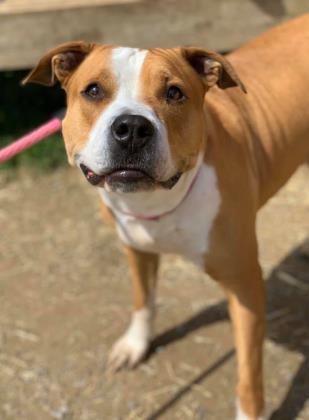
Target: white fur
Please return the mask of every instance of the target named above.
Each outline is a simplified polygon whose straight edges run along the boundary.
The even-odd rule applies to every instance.
[[[186,183],[187,189],[178,189],[177,185],[170,191],[158,190],[154,192],[144,193],[119,194],[119,200],[135,199],[140,204],[139,213],[148,210],[148,199],[151,203],[153,214],[160,214],[165,207],[171,205],[170,196],[173,203],[177,202],[176,196],[179,204],[171,213],[164,215],[157,220],[142,220],[131,215],[127,215],[119,211],[119,207],[113,206],[113,201],[108,199],[111,194],[101,190],[102,197],[107,205],[111,207],[115,216],[119,235],[126,244],[138,249],[150,252],[180,254],[196,263],[201,264],[209,246],[209,234],[215,218],[218,213],[221,201],[220,195],[217,185],[217,180],[214,168],[205,164],[200,164],[187,176],[191,179],[198,169],[197,177],[191,190],[187,193],[189,187]],[[155,200],[151,198],[154,193]]]
[[[149,346],[151,336],[152,308],[144,308],[133,313],[130,325],[125,334],[116,341],[111,351],[108,362],[108,367],[110,371],[115,371],[126,365],[133,367],[143,358]]]
[[[110,166],[110,162],[108,138],[112,124],[117,117],[123,114],[137,114],[143,116],[151,121],[156,130],[157,136],[157,152],[159,157],[156,176],[164,181],[170,178],[176,171],[172,159],[168,143],[166,130],[165,126],[150,107],[141,101],[141,90],[140,77],[143,65],[147,54],[147,50],[141,50],[133,48],[114,48],[112,56],[112,69],[117,82],[118,91],[114,101],[103,111],[90,132],[88,141],[79,154],[78,164],[83,163],[97,173],[104,173],[104,170]]]
[[[236,400],[236,416],[235,420],[252,420],[252,418],[251,418],[245,414],[241,408],[240,404],[238,400]],[[260,416],[255,419],[256,420],[266,420],[266,418],[262,416]]]
[[[112,62],[112,67],[114,75],[116,78],[119,87],[118,96],[118,100],[120,97],[122,98],[134,100],[138,99],[139,93],[139,84],[140,76],[142,68],[147,52],[146,50],[141,50],[134,48],[121,47],[113,49]]]
[[[177,207],[180,202],[182,201],[196,176],[198,171],[200,168],[203,158],[202,153],[197,160],[196,166],[192,169],[183,174],[177,183],[171,190],[167,189],[158,189],[151,191],[144,191],[127,194],[120,194],[117,192],[111,192],[101,188],[99,190],[104,202],[115,211],[138,215],[142,215],[145,217],[153,217],[167,212]]]

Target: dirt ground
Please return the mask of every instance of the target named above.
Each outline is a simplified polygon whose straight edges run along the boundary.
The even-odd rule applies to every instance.
[[[233,418],[234,402],[235,360],[232,337],[223,295],[215,283],[188,263],[175,256],[165,257],[161,266],[156,333],[149,359],[134,371],[117,373],[113,378],[106,375],[105,366],[108,350],[125,328],[129,320],[131,295],[127,266],[123,257],[121,247],[113,231],[101,223],[97,194],[73,169],[62,169],[48,175],[20,173],[16,179],[7,183],[3,174],[0,183],[0,276],[0,419],[36,420],[63,419],[67,420],[144,419],[194,419],[224,420]],[[309,171],[302,167],[281,192],[261,212],[258,222],[261,261],[268,284],[268,336],[265,347],[265,373],[267,412],[273,420],[309,419],[309,258],[302,249],[309,232]]]

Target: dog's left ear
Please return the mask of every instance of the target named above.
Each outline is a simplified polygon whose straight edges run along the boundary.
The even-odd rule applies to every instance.
[[[62,44],[47,52],[40,60],[36,66],[22,82],[23,85],[30,83],[36,83],[48,86],[53,86],[58,80],[63,85],[67,79],[92,50],[95,44],[88,43],[81,41],[75,41]]]
[[[202,78],[205,84],[210,88],[216,84],[222,89],[237,86],[245,93],[247,93],[246,89],[232,66],[228,61],[228,60],[218,53],[206,49],[191,47],[185,47],[180,49],[183,56]]]

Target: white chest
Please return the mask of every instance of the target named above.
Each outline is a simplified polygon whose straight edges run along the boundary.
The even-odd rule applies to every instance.
[[[214,169],[204,163],[200,170],[197,178],[191,190],[185,198],[175,210],[156,220],[144,220],[119,212],[115,212],[118,233],[123,242],[135,248],[143,251],[159,253],[171,253],[181,255],[195,262],[199,262],[202,256],[206,254],[209,247],[209,235],[215,218],[218,213],[221,201],[219,191],[217,187],[216,176]]]

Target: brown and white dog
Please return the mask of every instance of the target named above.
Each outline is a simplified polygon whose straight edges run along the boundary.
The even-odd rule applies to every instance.
[[[238,362],[238,419],[261,419],[263,408],[262,350],[264,332],[264,287],[259,263],[255,226],[257,211],[287,180],[299,165],[309,158],[309,14],[275,28],[227,56],[229,61],[217,53],[199,48],[145,49],[126,48],[82,42],[66,43],[48,52],[24,81],[52,85],[59,81],[67,94],[68,109],[63,125],[63,133],[69,161],[81,168],[89,182],[98,188],[105,214],[112,219],[127,250],[132,273],[134,294],[134,312],[129,328],[113,347],[109,361],[111,370],[136,365],[145,355],[151,339],[154,298],[159,257],[160,253],[176,253],[187,257],[216,279],[226,292],[235,333]]]

